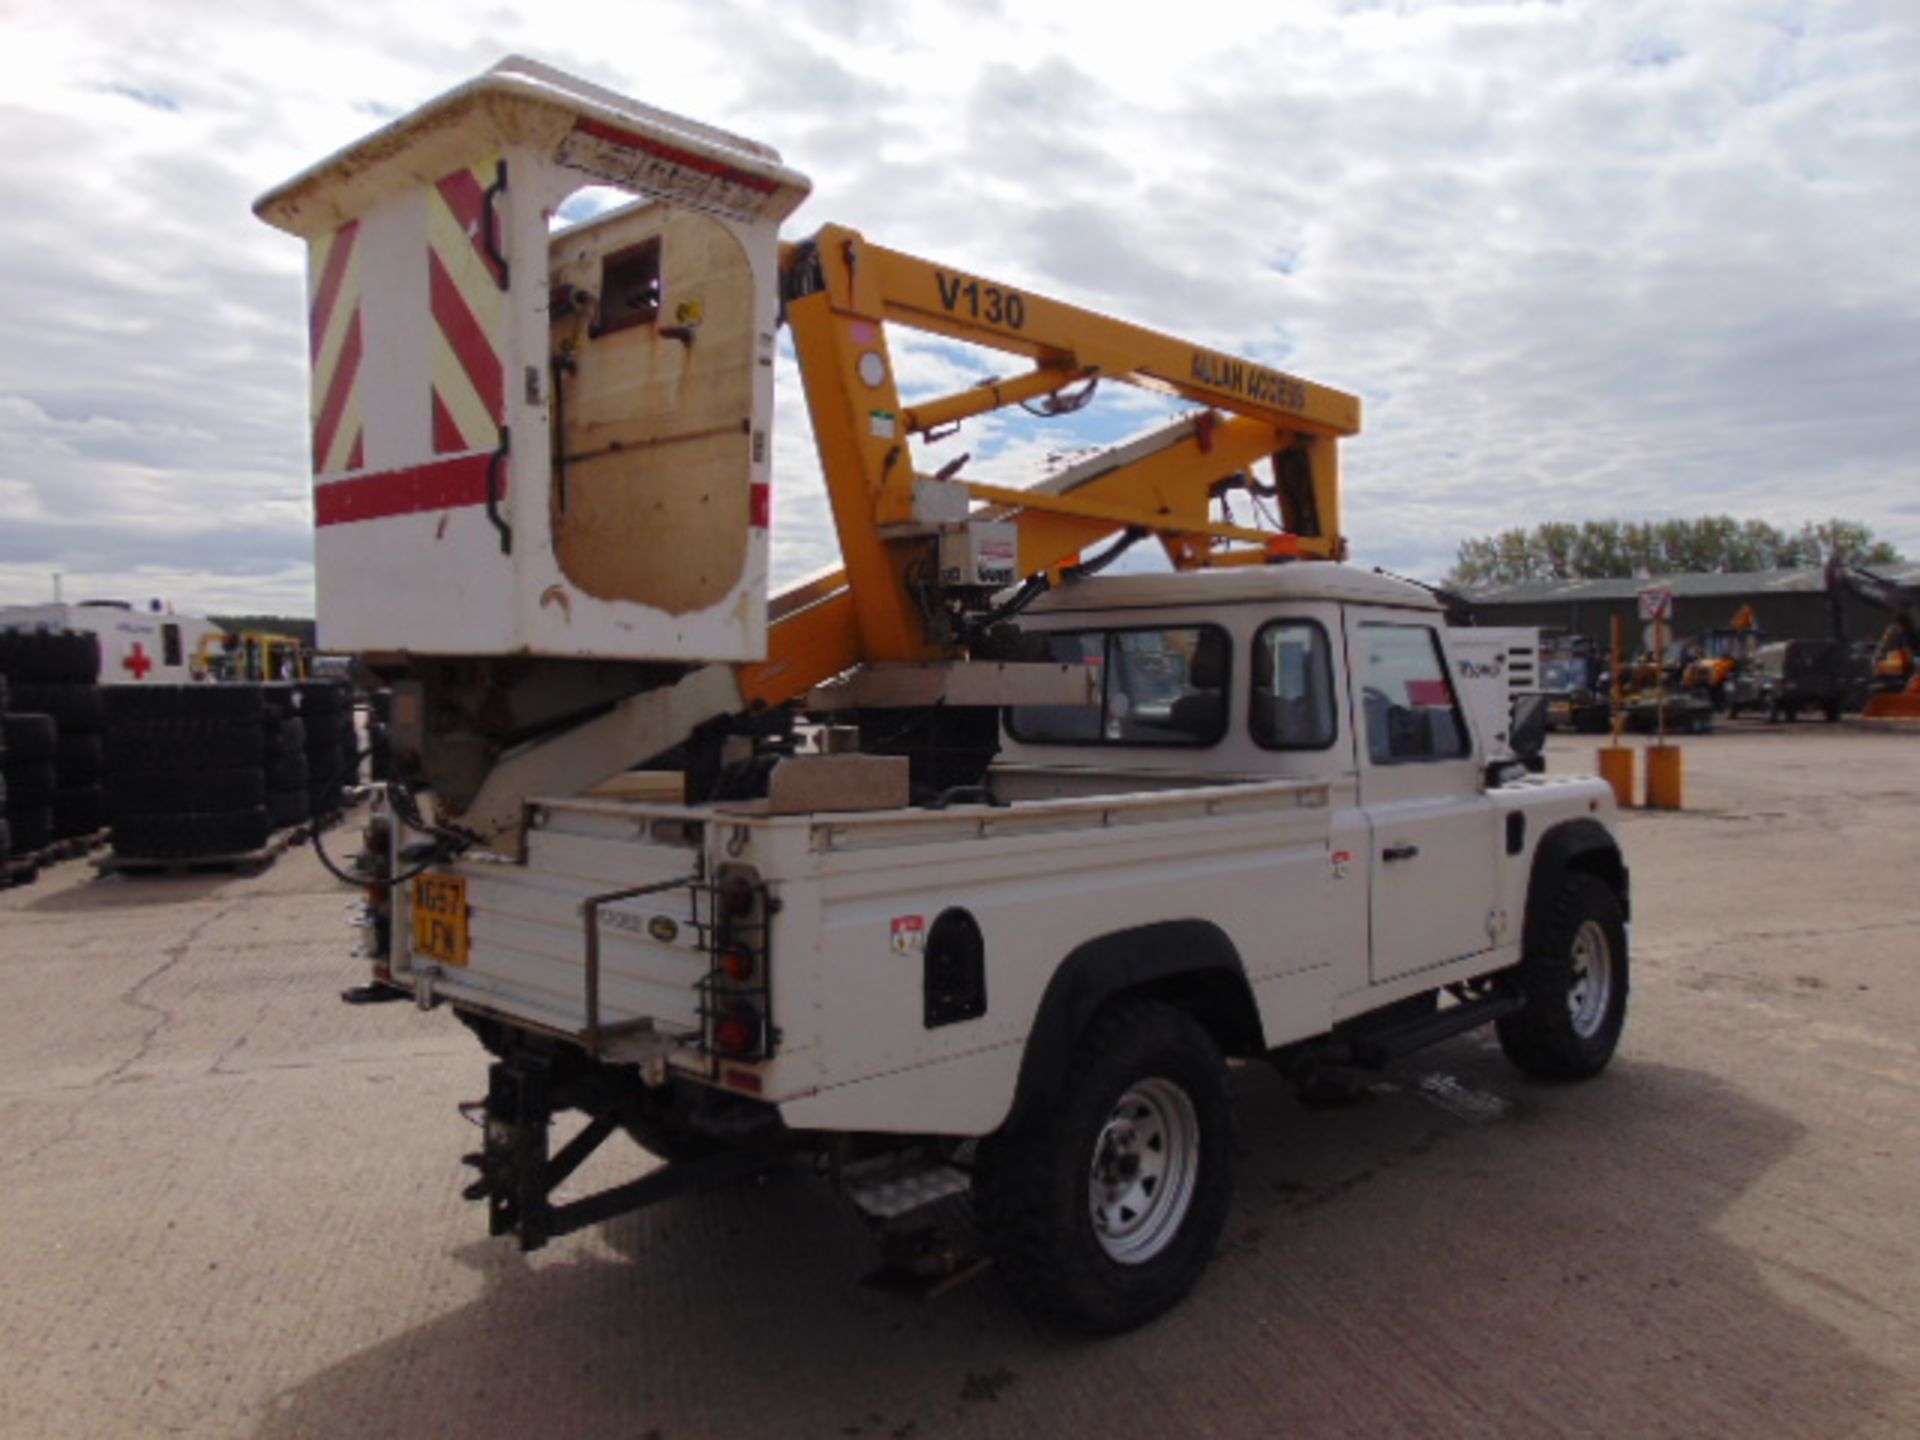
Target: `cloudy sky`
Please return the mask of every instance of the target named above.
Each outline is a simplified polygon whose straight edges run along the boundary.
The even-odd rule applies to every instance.
[[[788,233],[837,220],[882,242],[1256,358],[1363,397],[1366,432],[1346,447],[1346,525],[1359,560],[1437,578],[1461,538],[1548,519],[1736,513],[1788,525],[1833,515],[1864,519],[1911,556],[1920,553],[1920,11],[1914,0],[1455,0],[1277,0],[1161,6],[978,0],[578,0],[562,5],[210,0],[0,0],[0,604],[47,598],[57,571],[68,593],[164,596],[183,609],[312,611],[301,246],[251,217],[256,195],[342,144],[516,51],[768,142],[816,185]],[[1042,473],[1047,455],[1127,435],[1173,414],[1167,401],[1135,397],[1037,432],[977,424],[922,465],[971,449],[975,474],[1019,482]],[[786,578],[831,557],[832,542],[791,366],[782,383],[775,567]],[[919,347],[901,369],[926,386],[971,382],[995,367],[953,347]]]

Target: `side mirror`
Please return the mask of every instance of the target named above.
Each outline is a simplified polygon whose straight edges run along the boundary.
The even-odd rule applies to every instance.
[[[1529,772],[1544,773],[1548,704],[1546,695],[1534,694],[1523,697],[1515,706],[1509,728],[1509,746]]]

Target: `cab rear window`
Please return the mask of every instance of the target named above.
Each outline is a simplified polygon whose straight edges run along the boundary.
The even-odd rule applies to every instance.
[[[1029,744],[1049,744],[1202,747],[1214,745],[1225,735],[1232,650],[1227,632],[1216,625],[1047,631],[1051,659],[1094,666],[1099,678],[1099,702],[1083,706],[1013,706],[1007,710],[1007,728],[1015,739]]]
[[[1337,735],[1328,642],[1324,629],[1314,621],[1282,620],[1263,625],[1254,642],[1249,724],[1255,742],[1268,750],[1317,750],[1331,747]]]

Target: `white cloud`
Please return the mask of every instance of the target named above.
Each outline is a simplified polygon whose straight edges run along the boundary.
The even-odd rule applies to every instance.
[[[310,580],[300,248],[251,218],[256,193],[513,50],[532,53],[642,98],[773,142],[817,184],[794,233],[836,219],[888,244],[1252,356],[1362,396],[1367,429],[1346,451],[1346,521],[1359,558],[1433,576],[1462,537],[1551,518],[1733,512],[1787,524],[1835,513],[1860,518],[1917,554],[1920,200],[1920,19],[1904,0],[1498,3],[1192,4],[1139,21],[1109,4],[665,3],[473,8],[432,0],[405,7],[89,1],[14,5],[0,57],[0,461],[0,601],[42,597],[55,570],[123,594],[165,593],[184,606],[308,609]],[[1044,427],[981,419],[925,459],[974,454],[968,473],[1013,482],[1045,468],[1047,454],[1157,424],[1168,402],[1109,391],[1086,414]],[[774,563],[783,578],[832,559],[832,538],[795,372],[782,369]],[[896,344],[909,386],[952,389],[1020,363],[937,343]]]

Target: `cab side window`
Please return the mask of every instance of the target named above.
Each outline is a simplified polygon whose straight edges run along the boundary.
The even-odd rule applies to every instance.
[[[1370,760],[1377,764],[1462,758],[1468,754],[1467,734],[1435,631],[1430,626],[1363,623],[1359,629],[1363,667],[1362,705]]]
[[[1207,747],[1220,742],[1227,728],[1232,647],[1228,632],[1216,625],[1045,632],[1051,659],[1093,665],[1100,677],[1100,701],[1086,706],[1012,706],[1007,712],[1007,727],[1015,739],[1027,743]]]
[[[1336,732],[1328,641],[1322,626],[1309,620],[1281,620],[1263,626],[1254,640],[1252,693],[1249,720],[1252,736],[1262,748],[1281,750],[1320,750],[1333,744]]]

